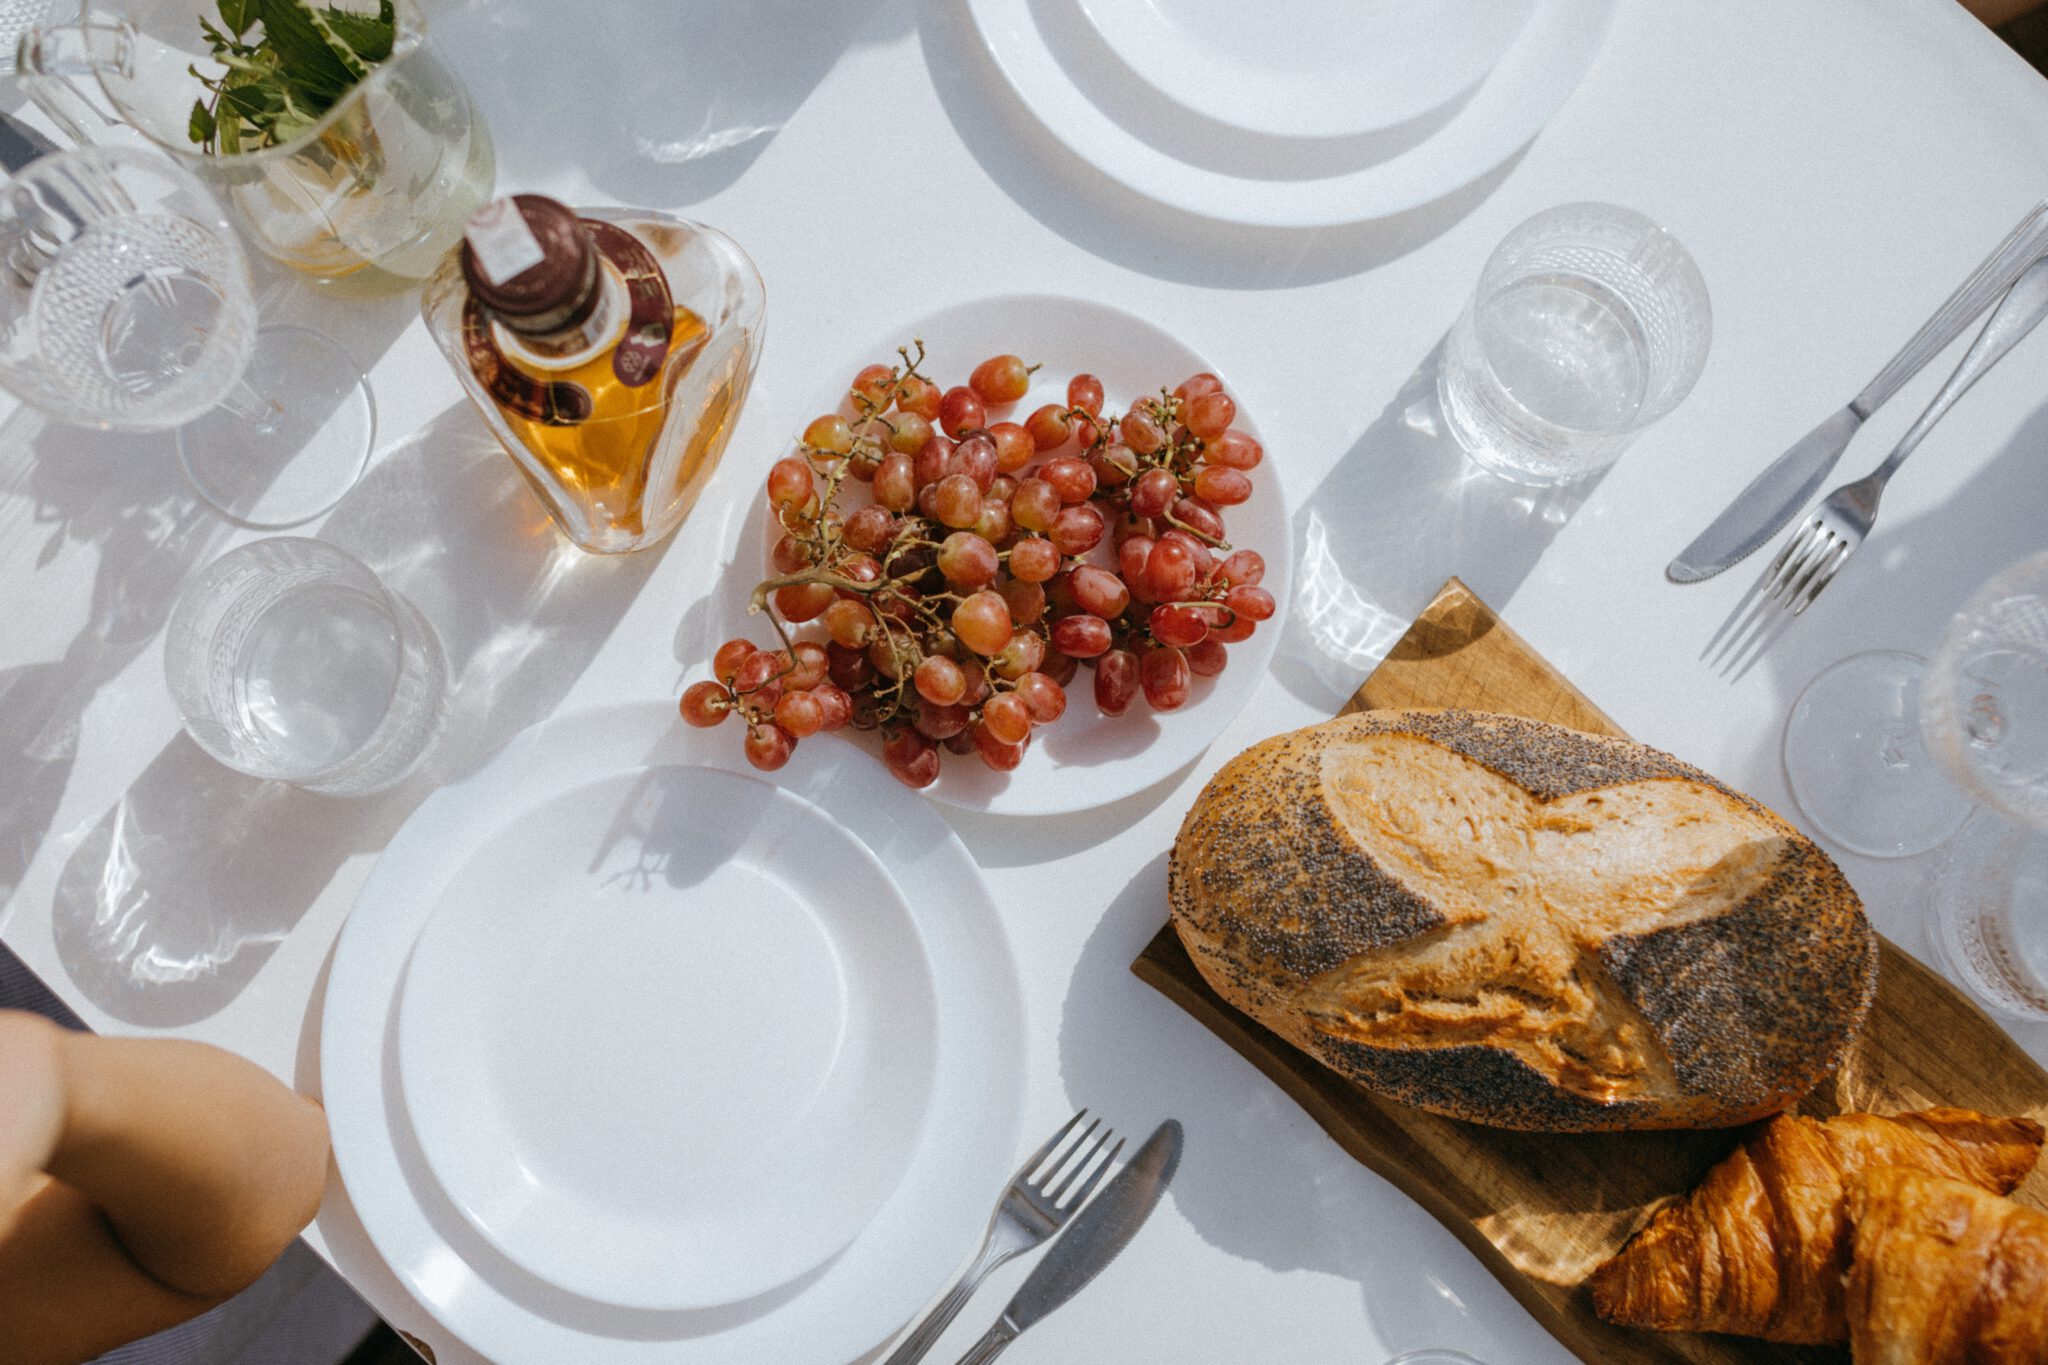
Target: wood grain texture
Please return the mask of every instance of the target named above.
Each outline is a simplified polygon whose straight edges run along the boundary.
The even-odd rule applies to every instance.
[[[1134,972],[1192,1014],[1289,1093],[1346,1150],[1408,1194],[1457,1235],[1547,1329],[1582,1359],[1607,1365],[1689,1362],[1693,1365],[1755,1365],[1846,1360],[1846,1350],[1788,1347],[1718,1335],[1652,1333],[1612,1327],[1596,1318],[1580,1282],[1664,1202],[1685,1192],[1749,1130],[1578,1135],[1514,1133],[1458,1122],[1382,1099],[1306,1056],[1228,1005],[1208,988],[1168,924],[1133,964]],[[2048,1121],[2048,1074],[1959,992],[1895,945],[1882,941],[1879,993],[1869,1024],[1836,1075],[1798,1106],[1813,1115],[1855,1110],[1884,1113],[1943,1104]],[[1619,727],[1530,648],[1460,581],[1452,579],[1346,707],[1454,706],[1524,715],[1596,733],[1620,735]],[[2048,1208],[2048,1166],[2043,1166],[2013,1196],[2035,1207]]]

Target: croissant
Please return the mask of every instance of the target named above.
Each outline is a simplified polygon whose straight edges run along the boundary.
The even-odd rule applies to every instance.
[[[1895,1168],[1869,1172],[1849,1188],[1853,1257],[1847,1284],[1847,1307],[1853,1358],[1857,1365],[2037,1365],[2048,1360],[2048,1215],[1959,1182]]]
[[[1595,1310],[1609,1322],[1661,1330],[1725,1332],[1791,1343],[1822,1344],[1848,1339],[1841,1280],[1850,1260],[1844,1181],[1857,1172],[1890,1165],[1957,1179],[2003,1194],[2013,1189],[2035,1163],[2044,1138],[2043,1126],[2024,1118],[1994,1118],[1963,1110],[1937,1108],[1889,1117],[1848,1113],[1823,1121],[1781,1114],[1710,1171],[1689,1198],[1661,1209],[1616,1255],[1595,1268],[1589,1279]]]

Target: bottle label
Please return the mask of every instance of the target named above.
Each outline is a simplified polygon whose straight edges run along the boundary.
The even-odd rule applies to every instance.
[[[669,350],[674,324],[674,308],[668,282],[655,257],[637,238],[615,225],[598,220],[584,220],[601,252],[620,270],[628,289],[629,315],[626,331],[613,356],[613,371],[624,384],[635,388],[658,377]]]
[[[674,322],[674,307],[668,282],[656,258],[636,237],[609,222],[584,219],[601,253],[619,272],[626,285],[628,310],[625,329],[611,356],[613,372],[628,387],[641,387],[659,376],[669,352]],[[517,415],[552,426],[570,426],[589,420],[595,409],[590,391],[575,383],[542,379],[507,361],[493,336],[491,324],[480,304],[471,297],[463,311],[463,344],[475,377],[502,407]]]
[[[466,224],[465,235],[480,269],[491,284],[502,285],[544,261],[545,253],[513,199],[508,196],[492,201],[475,212]]]

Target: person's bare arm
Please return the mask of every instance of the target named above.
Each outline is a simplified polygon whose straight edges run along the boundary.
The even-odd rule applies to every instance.
[[[0,1365],[42,1365],[81,1360],[195,1315],[244,1287],[261,1274],[316,1212],[325,1176],[326,1134],[320,1109],[247,1061],[206,1045],[168,1040],[114,1039],[66,1032],[33,1015],[0,1011]]]

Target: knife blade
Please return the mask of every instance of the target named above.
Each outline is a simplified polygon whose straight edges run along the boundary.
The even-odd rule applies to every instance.
[[[2048,248],[2048,201],[2035,206],[1860,394],[1795,444],[1758,475],[1713,522],[1666,567],[1667,578],[1678,584],[1696,583],[1721,573],[1775,537],[1817,490],[1865,420],[1999,298]]]
[[[959,1365],[980,1365],[991,1360],[1017,1336],[1068,1301],[1114,1259],[1149,1217],[1176,1171],[1183,1144],[1182,1126],[1171,1118],[1160,1125],[1125,1167],[1069,1222],[983,1338],[962,1357]]]

